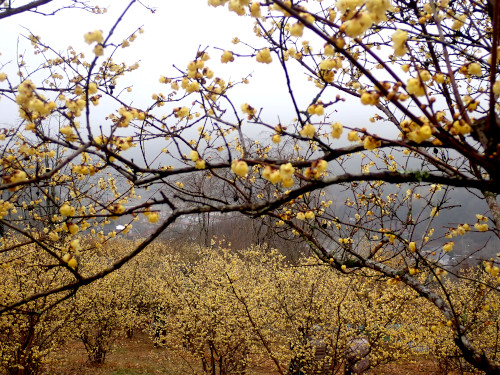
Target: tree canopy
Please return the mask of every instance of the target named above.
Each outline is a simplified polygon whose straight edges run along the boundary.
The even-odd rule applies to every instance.
[[[245,40],[246,33],[235,31],[232,50],[202,45],[189,61],[176,61],[172,72],[158,78],[165,92],[151,92],[147,104],[135,105],[134,83],[127,80],[140,63],[124,63],[114,58],[122,48],[131,48],[144,29],[134,24],[128,35],[118,35],[115,28],[134,7],[148,7],[137,0],[127,3],[111,29],[93,28],[80,37],[94,49],[90,57],[75,49],[57,50],[41,36],[25,35],[31,52],[0,56],[0,104],[18,110],[17,120],[0,130],[1,192],[0,210],[2,233],[0,264],[6,268],[25,259],[27,268],[37,260],[16,250],[32,243],[48,271],[61,268],[60,283],[49,283],[35,293],[0,299],[0,314],[22,309],[30,303],[51,294],[63,299],[126,264],[178,221],[190,215],[212,213],[263,220],[281,237],[306,243],[321,262],[354,277],[376,273],[378,280],[394,287],[403,284],[436,306],[466,360],[483,371],[499,374],[498,348],[488,353],[470,340],[471,328],[450,295],[445,278],[464,277],[460,270],[467,264],[480,265],[483,276],[472,279],[478,289],[498,298],[500,278],[498,247],[500,216],[497,197],[500,190],[499,52],[500,0],[384,0],[292,1],[208,0],[210,7],[227,7],[227,12],[254,18],[253,37]],[[285,112],[271,102],[261,107],[238,98],[252,78],[250,64],[277,68],[279,85],[287,92]],[[135,248],[90,273],[80,271],[82,254],[97,252],[104,243],[132,232],[139,227],[144,239]],[[24,11],[50,15],[58,11],[44,11],[51,1],[4,2],[0,9],[0,19],[23,16]],[[223,64],[240,64],[250,75],[235,80],[225,75]],[[68,1],[56,9],[79,8],[99,14],[104,10],[82,1]],[[357,125],[343,120],[356,112],[366,119]],[[257,89],[272,98],[272,84]],[[83,235],[93,239],[81,245]]]

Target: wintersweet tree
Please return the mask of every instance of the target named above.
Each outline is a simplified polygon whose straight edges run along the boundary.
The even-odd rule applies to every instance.
[[[267,216],[278,231],[302,238],[323,262],[343,273],[364,274],[367,268],[392,287],[402,283],[433,303],[444,324],[453,334],[456,347],[467,361],[487,373],[499,373],[498,348],[485,348],[472,338],[470,318],[446,282],[446,277],[464,277],[460,271],[444,266],[454,253],[480,265],[489,278],[468,276],[477,292],[498,298],[499,259],[495,256],[500,226],[498,166],[500,138],[497,103],[500,81],[497,73],[500,1],[391,1],[387,0],[287,1],[209,0],[210,6],[227,6],[229,12],[255,19],[254,36],[246,38],[243,30],[235,36],[232,50],[200,48],[183,67],[159,77],[167,93],[153,92],[150,103],[137,105],[128,77],[140,65],[114,61],[115,52],[139,39],[142,29],[131,29],[127,37],[115,35],[115,26],[108,30],[91,29],[82,37],[94,50],[89,57],[72,48],[62,54],[36,35],[27,35],[33,51],[17,59],[17,76],[0,72],[2,102],[16,103],[20,121],[2,132],[2,223],[8,234],[34,244],[52,260],[47,265],[60,268],[72,281],[2,305],[1,313],[54,293],[61,298],[123,266],[183,215],[210,213]],[[141,224],[148,221],[154,228],[136,248],[91,274],[81,274],[80,255],[98,251],[100,244]],[[259,98],[238,99],[253,76],[231,81],[218,66],[240,62],[273,69],[273,80],[260,89],[262,94],[284,89],[274,96],[287,102],[254,104]],[[82,232],[96,237],[95,246],[80,246],[76,239]],[[6,265],[14,261],[12,250],[4,241],[1,262]],[[498,306],[476,298],[477,308],[497,312]],[[118,231],[109,226],[117,219],[126,221]],[[116,23],[120,22],[136,1],[130,1]],[[150,147],[155,140],[162,140],[161,153]],[[193,176],[197,184],[184,184],[186,176]],[[40,62],[38,68],[25,64],[27,59]],[[359,116],[352,124],[348,115]],[[50,187],[61,189],[55,195]]]
[[[326,265],[318,263],[317,257],[303,258],[300,263],[292,265],[275,249],[253,247],[236,252],[214,244],[209,248],[199,249],[197,261],[185,263],[180,259],[175,263],[162,260],[159,267],[153,270],[159,292],[158,321],[163,323],[158,336],[158,343],[185,357],[196,359],[204,373],[242,373],[256,367],[266,358],[272,364],[276,373],[319,373],[319,368],[329,368],[335,373],[340,372],[345,365],[345,353],[353,339],[364,337],[370,349],[368,357],[372,367],[402,358],[412,358],[419,354],[413,348],[428,342],[433,344],[437,336],[425,324],[425,318],[433,317],[431,305],[408,289],[390,288],[368,278],[340,274]],[[450,337],[440,329],[441,347],[449,347]],[[315,359],[315,352],[320,347],[324,348],[323,357]],[[419,310],[420,318],[415,320],[415,310]],[[413,329],[399,329],[403,325]]]

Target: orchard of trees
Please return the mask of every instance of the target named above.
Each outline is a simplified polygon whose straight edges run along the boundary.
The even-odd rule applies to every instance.
[[[438,358],[456,357],[487,374],[500,374],[500,231],[500,126],[498,100],[500,93],[500,0],[384,0],[292,1],[208,0],[208,6],[225,8],[224,16],[252,19],[253,27],[233,31],[231,49],[219,49],[216,42],[204,41],[188,61],[164,62],[173,68],[155,80],[164,90],[148,92],[148,99],[134,97],[135,86],[154,83],[130,81],[141,64],[118,61],[124,48],[133,56],[134,43],[148,29],[127,16],[139,9],[155,12],[145,1],[127,1],[111,28],[92,27],[80,37],[93,51],[87,55],[77,48],[57,49],[40,34],[6,35],[1,38],[19,38],[17,50],[0,51],[0,105],[2,109],[1,149],[0,252],[0,365],[10,374],[35,374],[48,353],[70,336],[83,342],[92,362],[104,361],[118,326],[132,330],[144,324],[153,312],[165,326],[158,339],[198,360],[203,373],[244,373],[255,355],[270,360],[282,375],[297,363],[311,373],[312,340],[324,343],[330,352],[325,358],[332,373],[346,370],[345,351],[350,340],[362,337],[370,343],[370,366],[416,355],[419,346]],[[97,1],[6,1],[0,4],[0,21],[36,13],[40,23],[91,12],[97,26],[107,10]],[[210,245],[210,229],[226,216],[235,226],[244,223],[240,237],[253,230],[257,236],[235,253]],[[157,240],[174,236],[183,224],[203,238],[204,250],[169,253]],[[251,88],[262,68],[273,70],[273,82]],[[269,243],[286,249],[287,261],[273,251],[261,250]],[[243,73],[240,80],[226,74],[237,65]],[[255,105],[264,92],[271,100]],[[73,332],[75,324],[92,329]],[[136,59],[155,59],[154,53]]]

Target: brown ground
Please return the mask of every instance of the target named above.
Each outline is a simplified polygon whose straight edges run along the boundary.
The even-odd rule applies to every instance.
[[[187,360],[174,355],[165,348],[155,348],[150,338],[145,333],[136,333],[132,339],[122,339],[118,341],[116,349],[108,355],[104,364],[99,366],[90,365],[87,361],[85,350],[82,344],[75,342],[68,345],[65,349],[54,354],[55,362],[44,370],[44,375],[152,375],[156,374],[167,375],[187,374],[192,373],[181,369],[186,367]],[[446,374],[459,374],[459,372],[448,372],[439,369],[435,361],[420,359],[415,363],[394,363],[378,367],[366,373],[366,375],[406,375],[427,374],[431,375]],[[272,364],[263,364],[262,368],[249,372],[250,375],[278,374],[273,369]]]

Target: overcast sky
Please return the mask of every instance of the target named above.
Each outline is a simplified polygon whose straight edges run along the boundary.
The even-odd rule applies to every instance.
[[[119,42],[128,36],[138,28],[143,27],[145,32],[138,37],[131,47],[118,51],[114,58],[115,62],[124,61],[132,63],[140,59],[140,70],[127,79],[127,84],[133,84],[136,103],[143,98],[150,98],[152,92],[162,91],[168,95],[167,86],[161,85],[158,81],[160,75],[171,76],[177,74],[173,64],[184,69],[188,62],[194,58],[197,50],[211,46],[208,50],[213,59],[206,64],[214,70],[216,75],[227,80],[238,80],[249,74],[253,74],[250,85],[241,86],[233,95],[237,108],[243,102],[248,102],[255,107],[266,107],[265,118],[270,121],[278,121],[278,116],[284,123],[295,117],[290,107],[289,97],[284,82],[284,75],[277,63],[268,65],[256,63],[254,59],[238,59],[235,63],[222,65],[219,61],[222,51],[212,48],[235,49],[231,41],[236,36],[258,47],[263,47],[263,41],[256,38],[252,31],[254,20],[249,17],[240,17],[228,11],[226,7],[215,8],[208,6],[207,0],[185,0],[181,1],[143,0],[143,2],[156,10],[153,14],[138,4],[134,5],[115,32],[115,42]],[[64,51],[70,44],[75,50],[85,52],[89,59],[92,55],[92,47],[85,44],[83,40],[84,33],[100,28],[106,35],[129,1],[117,0],[107,0],[107,2],[96,2],[108,8],[108,14],[98,16],[75,10],[66,10],[54,16],[47,17],[26,13],[0,21],[0,32],[2,36],[0,47],[0,64],[11,61],[14,57],[19,34],[29,35],[23,27],[29,28],[32,33],[41,37],[42,41],[49,44],[58,51]],[[367,119],[366,110],[357,103],[356,112],[346,106],[339,108],[337,120],[355,126],[366,126]],[[299,82],[295,89],[304,106],[313,97],[316,90],[312,84],[301,80],[303,72],[292,70],[293,78]],[[28,41],[22,41],[21,46],[27,51],[31,51]],[[4,124],[13,120],[4,116],[0,121]],[[6,72],[16,66],[12,64],[2,69]],[[0,109],[6,104],[0,101]],[[29,53],[25,59],[30,62]]]

